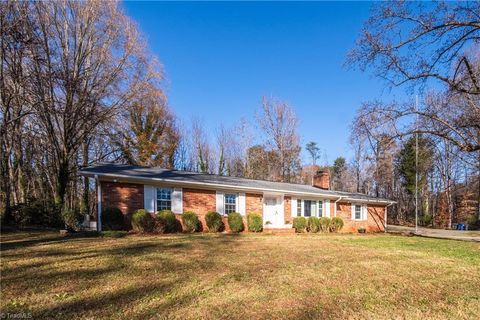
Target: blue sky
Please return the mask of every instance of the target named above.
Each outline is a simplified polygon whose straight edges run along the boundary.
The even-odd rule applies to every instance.
[[[147,39],[150,49],[162,62],[168,79],[167,90],[170,107],[187,125],[192,117],[200,117],[212,133],[220,123],[230,126],[243,116],[255,124],[254,114],[259,108],[262,96],[272,96],[287,102],[295,108],[300,121],[300,131],[302,148],[310,141],[316,141],[325,152],[329,163],[339,156],[351,157],[352,152],[348,143],[350,125],[360,102],[377,98],[390,99],[393,93],[385,89],[384,83],[367,73],[349,70],[343,66],[348,50],[352,48],[364,22],[369,16],[370,2],[305,2],[299,3],[273,2],[125,2],[124,6],[127,14],[136,20]],[[303,161],[308,161],[308,155],[303,151]]]

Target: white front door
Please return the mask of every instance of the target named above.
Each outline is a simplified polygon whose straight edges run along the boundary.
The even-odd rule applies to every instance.
[[[278,228],[284,226],[284,217],[282,207],[282,199],[279,197],[264,197],[264,225],[267,227]]]

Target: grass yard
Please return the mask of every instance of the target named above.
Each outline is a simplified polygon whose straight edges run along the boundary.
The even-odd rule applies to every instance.
[[[52,233],[6,233],[1,237],[1,312],[8,313],[30,312],[34,318],[72,319],[121,318],[138,319],[161,318],[182,319],[217,318],[230,319],[393,319],[480,319],[480,243],[386,235],[308,235],[286,236],[262,235],[209,235],[133,236],[118,239],[104,238],[64,238]]]

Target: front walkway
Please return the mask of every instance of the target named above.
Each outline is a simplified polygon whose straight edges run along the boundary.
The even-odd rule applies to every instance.
[[[419,226],[417,235],[425,237],[439,238],[459,240],[470,241],[475,241],[480,242],[480,231],[467,231],[453,230],[435,229],[420,227]],[[404,233],[406,232],[411,233],[415,233],[415,228],[413,227],[402,226],[392,225],[388,225],[387,232],[396,233]]]

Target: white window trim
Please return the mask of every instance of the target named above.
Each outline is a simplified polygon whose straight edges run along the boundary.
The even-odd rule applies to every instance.
[[[356,203],[352,203],[351,208],[351,219],[354,221],[366,221],[368,218],[368,211],[367,206],[366,204]],[[356,219],[355,216],[355,208],[356,206],[360,206],[361,207],[360,216],[361,216],[360,219]]]
[[[231,213],[238,212],[239,212],[239,194],[234,192],[224,192],[223,195],[223,215],[228,216],[225,209],[226,209],[225,202],[225,197],[227,194],[230,195],[235,195],[235,210]]]
[[[298,206],[298,201],[301,201],[301,215],[299,216],[309,218],[305,216],[305,200],[314,202],[317,204],[315,205],[316,209],[315,212],[311,212],[310,218],[311,217],[320,217],[319,214],[319,203],[322,202],[322,216],[325,217],[330,217],[327,214],[326,206],[327,200],[323,199],[317,200],[319,199],[303,198],[296,198],[295,200]],[[297,206],[295,206],[295,210],[296,214],[294,217],[297,217]]]

